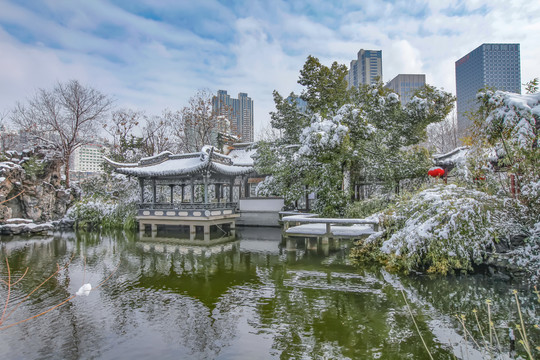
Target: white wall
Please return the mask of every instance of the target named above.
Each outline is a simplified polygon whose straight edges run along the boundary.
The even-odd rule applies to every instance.
[[[246,198],[244,199],[240,199],[239,206],[240,212],[280,212],[284,205],[284,200],[280,198]]]

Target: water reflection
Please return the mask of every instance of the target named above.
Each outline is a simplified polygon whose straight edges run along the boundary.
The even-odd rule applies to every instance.
[[[347,243],[336,244],[325,254],[299,242],[294,252],[281,242],[279,229],[249,228],[239,231],[239,241],[208,247],[184,246],[169,242],[140,240],[136,234],[120,232],[108,233],[64,233],[40,239],[9,238],[0,240],[0,252],[9,259],[13,274],[22,274],[27,265],[31,268],[29,274],[12,295],[14,304],[56,270],[57,263],[70,265],[41,288],[13,314],[12,322],[24,319],[58,303],[72,294],[86,281],[94,286],[115,273],[103,286],[86,297],[80,297],[42,317],[3,331],[0,341],[6,359],[32,358],[190,358],[194,359],[313,358],[352,358],[417,359],[428,358],[408,313],[399,288],[405,288],[422,331],[435,358],[452,358],[452,351],[460,358],[459,350],[449,348],[449,340],[459,342],[461,338],[451,315],[480,307],[486,298],[493,299],[497,327],[507,326],[514,315],[509,289],[518,285],[480,276],[437,278],[423,276],[402,278],[376,269],[355,269],[348,264]],[[536,321],[534,299],[523,290],[523,308],[529,322]],[[5,277],[5,263],[0,263],[0,269]]]

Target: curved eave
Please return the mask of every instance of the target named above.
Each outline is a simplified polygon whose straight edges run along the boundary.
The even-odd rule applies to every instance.
[[[115,171],[122,174],[131,176],[148,178],[149,177],[170,177],[190,175],[200,172],[208,165],[207,161],[192,161],[186,162],[184,158],[179,160],[170,160],[159,164],[142,167],[128,167],[115,169]]]
[[[211,162],[209,167],[207,162],[201,162],[194,166],[179,168],[160,166],[168,163],[166,161],[165,163],[157,165],[140,168],[116,168],[115,171],[122,174],[132,176],[146,178],[166,178],[188,176],[203,172],[208,167],[210,171],[223,175],[230,176],[238,176],[247,174],[253,172],[253,167],[248,167],[225,165]]]
[[[249,166],[224,165],[223,164],[215,163],[211,163],[211,169],[218,173],[225,175],[232,176],[238,176],[248,174],[254,171],[253,167]]]
[[[109,164],[115,168],[131,168],[139,166],[139,164],[137,163],[122,163],[116,162],[104,156],[101,157]]]

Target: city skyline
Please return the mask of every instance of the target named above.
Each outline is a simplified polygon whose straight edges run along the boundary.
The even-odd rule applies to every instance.
[[[243,92],[238,93],[238,98],[232,98],[226,90],[218,90],[216,95],[212,98],[213,111],[220,116],[224,116],[230,123],[230,131],[232,135],[239,136],[242,142],[254,142],[254,101],[249,97],[247,93]]]
[[[536,64],[540,54],[535,34],[540,33],[540,3],[522,1],[508,2],[479,0],[473,4],[456,1],[436,2],[420,1],[406,2],[375,2],[367,4],[312,2],[241,2],[233,4],[210,1],[191,3],[169,1],[154,3],[148,1],[38,2],[0,0],[0,72],[0,112],[9,111],[17,101],[24,101],[39,88],[52,88],[57,81],[76,79],[116,98],[116,107],[145,110],[151,114],[159,114],[164,108],[181,109],[199,89],[209,89],[214,93],[219,89],[228,89],[230,93],[247,92],[257,104],[255,119],[255,135],[270,124],[269,112],[274,110],[272,91],[277,89],[284,97],[293,91],[299,95],[301,87],[297,82],[300,71],[308,55],[314,55],[326,66],[335,61],[348,66],[359,49],[380,49],[384,52],[383,82],[387,82],[398,74],[426,74],[426,83],[456,94],[454,61],[483,43],[521,43],[521,78],[523,83],[539,76]]]

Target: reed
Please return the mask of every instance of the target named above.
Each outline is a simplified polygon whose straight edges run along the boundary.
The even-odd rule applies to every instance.
[[[40,317],[69,302],[77,296],[76,294],[71,295],[57,304],[36,314],[15,322],[7,324],[8,321],[16,310],[24,303],[38,290],[63,270],[68,268],[74,256],[74,254],[64,266],[60,266],[58,263],[56,264],[57,270],[34,288],[19,301],[16,303],[11,303],[11,296],[14,286],[21,282],[28,273],[29,267],[24,272],[18,279],[14,280],[12,278],[11,268],[7,257],[5,258],[6,266],[7,280],[1,279],[0,280],[6,287],[6,294],[2,314],[0,318],[0,331],[5,330],[12,327]],[[98,286],[92,289],[92,291],[96,290],[102,286],[107,281],[111,278],[118,268],[118,265]]]

